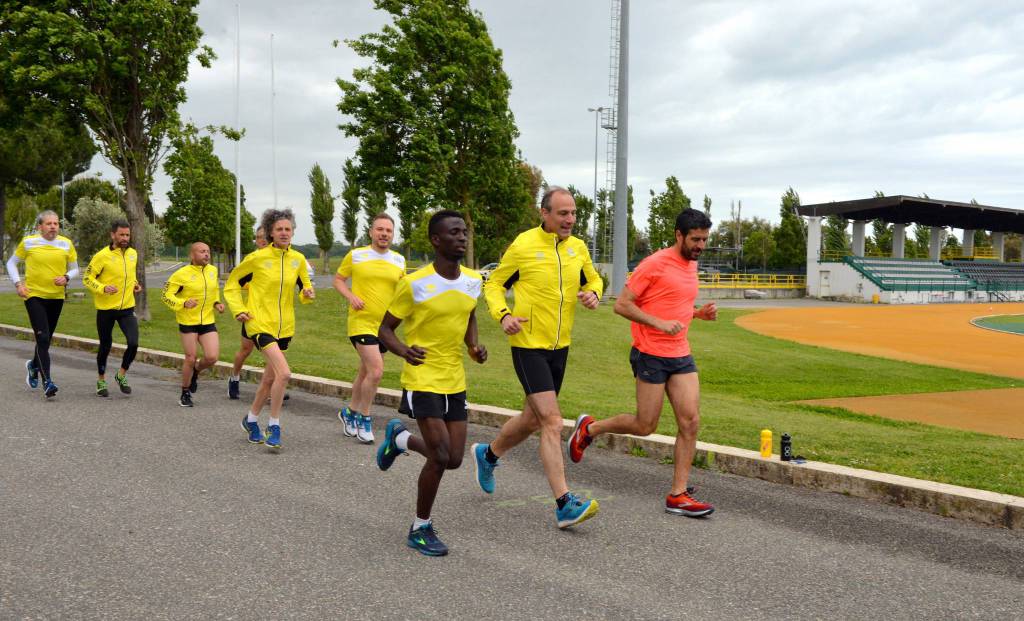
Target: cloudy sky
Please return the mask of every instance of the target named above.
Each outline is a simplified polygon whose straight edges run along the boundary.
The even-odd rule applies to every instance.
[[[662,191],[666,177],[674,174],[697,205],[705,193],[713,199],[712,218],[728,217],[730,201],[743,201],[743,214],[777,221],[779,196],[791,185],[806,204],[868,197],[875,191],[957,200],[1024,209],[1024,3],[994,0],[985,2],[834,0],[810,3],[796,0],[699,1],[635,0],[631,3],[629,181],[637,191],[637,225],[645,226],[649,190]],[[287,3],[247,0],[241,3],[241,123],[247,133],[241,145],[240,175],[254,214],[273,204],[270,96],[270,36],[275,38],[278,204],[296,209],[299,222],[297,242],[313,242],[307,173],[319,161],[340,193],[342,164],[356,146],[339,131],[337,76],[346,77],[363,61],[344,45],[333,48],[330,43],[379,29],[386,19],[368,0],[297,0]],[[609,0],[474,0],[471,4],[484,15],[513,84],[511,106],[521,132],[518,145],[527,160],[541,168],[550,184],[575,185],[590,194],[594,176],[594,117],[586,108],[608,104]],[[200,25],[219,58],[210,70],[193,65],[182,115],[198,124],[233,124],[235,12],[233,1],[207,0],[199,6]],[[160,175],[153,195],[158,212],[166,209],[169,181]],[[228,168],[234,167],[233,146],[220,140],[217,151]],[[94,167],[110,179],[113,170],[97,159]],[[598,175],[604,177],[603,134]]]

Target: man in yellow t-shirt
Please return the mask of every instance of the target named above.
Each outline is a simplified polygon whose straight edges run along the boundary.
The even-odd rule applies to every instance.
[[[53,397],[58,390],[51,377],[50,368],[49,345],[60,316],[65,297],[65,289],[69,280],[78,274],[77,253],[71,240],[59,234],[60,220],[55,212],[48,210],[38,214],[36,221],[39,234],[24,236],[7,263],[7,270],[19,296],[23,298],[35,338],[35,356],[26,363],[27,374],[26,382],[31,389],[38,388],[41,373],[44,386],[44,395],[48,398]],[[21,279],[17,267],[19,261],[25,261],[25,278]]]
[[[352,395],[349,406],[343,406],[337,415],[344,424],[344,434],[350,437],[354,436],[363,443],[372,443],[374,439],[369,411],[383,373],[383,353],[387,350],[379,343],[378,328],[399,281],[405,274],[405,258],[389,248],[394,235],[394,220],[382,212],[371,220],[370,245],[350,250],[343,259],[334,278],[334,287],[349,302],[348,335],[360,358],[359,370],[353,382]],[[351,278],[351,287],[346,283]]]
[[[399,454],[411,450],[427,458],[418,479],[416,517],[408,535],[407,544],[427,556],[444,556],[449,549],[436,535],[429,517],[444,470],[458,468],[462,462],[467,432],[466,379],[460,342],[464,342],[471,358],[478,363],[486,362],[487,350],[479,344],[475,310],[483,281],[478,273],[458,265],[466,252],[468,233],[466,222],[458,212],[443,209],[430,218],[428,233],[436,254],[433,263],[399,281],[394,297],[379,328],[380,339],[387,348],[406,361],[401,376],[403,392],[399,411],[417,420],[422,437],[413,436],[396,417],[388,422],[384,439],[377,453],[377,466],[386,471]],[[397,338],[394,330],[405,320],[405,344]]]

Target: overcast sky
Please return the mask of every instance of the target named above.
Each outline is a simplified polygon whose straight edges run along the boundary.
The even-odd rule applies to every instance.
[[[743,201],[743,215],[778,220],[779,196],[791,185],[805,204],[870,197],[876,189],[891,195],[928,193],[931,197],[1024,209],[1024,3],[841,0],[707,1],[634,0],[631,4],[629,180],[637,196],[636,223],[645,228],[649,190],[662,191],[665,177],[675,175],[697,206],[705,193],[713,199],[712,219],[728,218],[730,201]],[[363,61],[347,47],[330,44],[379,29],[386,19],[368,0],[295,0],[289,3],[247,0],[241,6],[241,123],[247,133],[241,144],[240,174],[250,211],[257,214],[273,204],[270,97],[270,35],[275,34],[278,204],[296,209],[298,243],[314,242],[307,175],[314,161],[323,166],[337,193],[341,191],[343,161],[354,154],[355,143],[339,131],[337,76],[348,78]],[[574,185],[591,194],[594,174],[594,117],[586,108],[608,104],[609,0],[475,0],[471,4],[483,14],[512,82],[511,107],[521,132],[518,145],[527,161],[541,168],[549,184]],[[205,42],[220,55],[211,70],[193,64],[182,114],[197,124],[234,124],[234,2],[207,0],[198,7]],[[153,191],[157,212],[166,209],[169,180],[161,173]],[[216,150],[228,168],[234,168],[234,146],[220,139]],[[108,179],[117,175],[98,158],[94,167]],[[599,180],[604,180],[604,138],[601,134]]]

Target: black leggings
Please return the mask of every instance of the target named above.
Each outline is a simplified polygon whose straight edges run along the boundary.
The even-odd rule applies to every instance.
[[[50,362],[49,349],[52,337],[56,329],[64,301],[63,299],[48,299],[36,297],[32,297],[25,300],[25,305],[28,313],[30,324],[35,336],[35,354],[33,358],[33,366],[41,372],[44,383],[50,380]]]
[[[127,344],[122,360],[121,367],[127,371],[137,352],[139,336],[137,319],[133,308],[118,310],[97,310],[96,323],[100,343],[97,358],[98,375],[104,375],[106,371],[107,358],[110,352],[112,344],[113,327],[116,322],[125,336]]]

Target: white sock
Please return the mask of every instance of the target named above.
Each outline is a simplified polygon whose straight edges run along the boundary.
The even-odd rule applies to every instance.
[[[247,422],[252,423],[257,423],[259,419],[251,412],[249,412],[247,416]]]
[[[414,521],[413,526],[413,530],[417,530],[423,526],[431,524],[430,517],[425,520],[421,519],[417,516]]]
[[[231,375],[229,379],[231,380],[229,381],[240,381],[240,376],[236,375]]]
[[[395,443],[399,450],[406,452],[408,449],[408,441],[411,435],[411,434],[408,430],[404,430],[395,436]]]
[[[280,422],[279,418],[270,418],[268,422],[268,426],[280,426]]]

